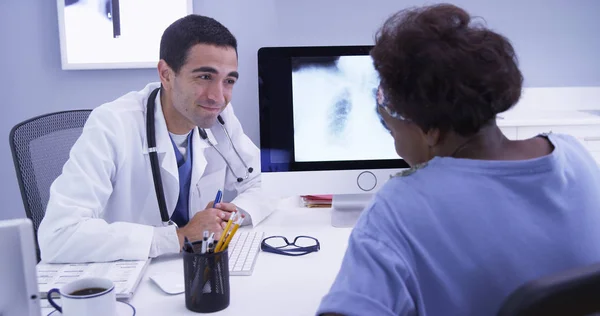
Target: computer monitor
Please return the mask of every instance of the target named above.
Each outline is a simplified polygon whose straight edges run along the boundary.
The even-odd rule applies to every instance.
[[[258,52],[261,166],[263,190],[275,196],[282,196],[316,194],[333,194],[333,208],[332,225],[338,227],[348,227],[353,225],[356,219],[371,197],[390,177],[408,165],[395,151],[393,139],[381,123],[381,117],[377,111],[376,96],[379,80],[369,53],[372,46],[304,46],[300,47],[263,47]]]
[[[33,226],[28,218],[0,221],[0,251],[3,253],[0,256],[0,280],[2,280],[0,287],[0,315],[5,316],[41,316],[41,310],[37,280],[36,265],[37,263],[35,247]]]

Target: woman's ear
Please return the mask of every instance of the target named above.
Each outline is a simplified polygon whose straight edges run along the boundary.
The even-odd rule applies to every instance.
[[[425,140],[427,144],[430,148],[432,148],[438,145],[441,141],[440,136],[441,134],[439,129],[437,128],[430,128],[425,134]]]

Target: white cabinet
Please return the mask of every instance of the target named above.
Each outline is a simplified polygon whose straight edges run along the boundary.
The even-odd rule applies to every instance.
[[[578,111],[556,111],[558,112],[512,113],[501,120],[497,121],[500,128],[508,138],[513,140],[530,138],[543,133],[551,132],[572,135],[581,141],[600,164],[600,116]]]
[[[587,139],[589,140],[596,139],[600,140],[600,124],[598,125],[577,125],[545,126],[521,126],[517,128],[517,135],[518,139],[524,139],[529,138],[541,133],[550,132],[558,133],[563,134],[568,134],[582,140]]]
[[[579,125],[545,126],[525,126],[517,127],[517,139],[526,139],[542,133],[551,132],[570,135],[575,137],[581,141],[594,157],[599,164],[600,162],[600,124],[598,125]]]
[[[501,130],[506,137],[511,140],[515,140],[519,139],[516,137],[518,136],[517,131],[517,127],[500,127]]]

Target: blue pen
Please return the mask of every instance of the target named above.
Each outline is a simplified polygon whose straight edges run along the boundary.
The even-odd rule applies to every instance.
[[[217,193],[213,204],[213,208],[217,207],[216,206],[216,204],[220,203],[222,198],[222,191],[219,189]]]

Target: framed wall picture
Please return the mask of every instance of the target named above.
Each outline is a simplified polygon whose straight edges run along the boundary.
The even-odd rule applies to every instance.
[[[162,34],[167,27],[176,20],[189,14],[193,13],[193,0],[57,0],[62,69],[107,69],[130,68],[155,68],[159,59],[159,47]]]

